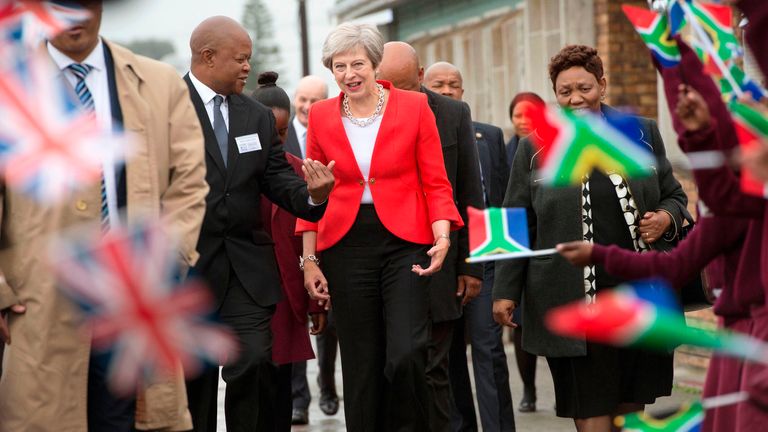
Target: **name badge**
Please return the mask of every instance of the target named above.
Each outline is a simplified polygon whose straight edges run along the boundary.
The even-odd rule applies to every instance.
[[[240,154],[261,150],[262,149],[259,138],[258,134],[249,134],[251,135],[246,135],[235,138],[238,149]]]

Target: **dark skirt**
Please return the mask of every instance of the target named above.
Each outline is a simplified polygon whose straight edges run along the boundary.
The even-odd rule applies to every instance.
[[[626,348],[618,348],[587,342],[587,355],[579,357],[547,357],[555,388],[557,416],[571,418],[588,418],[613,414],[622,403],[642,404],[653,404],[658,397],[671,395],[673,374],[673,355]]]

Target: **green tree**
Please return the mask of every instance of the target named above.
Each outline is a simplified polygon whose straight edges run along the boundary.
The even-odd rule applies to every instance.
[[[246,92],[250,92],[258,87],[257,78],[260,73],[267,71],[275,71],[279,73],[281,59],[279,46],[274,39],[273,18],[269,10],[262,0],[248,0],[245,6],[242,21],[243,25],[249,33],[253,42],[253,53],[250,61],[251,71],[249,79],[246,86]],[[286,80],[281,78],[277,85],[283,86]]]
[[[168,40],[152,39],[144,39],[140,40],[135,40],[126,44],[126,47],[135,53],[149,57],[158,60],[160,60],[169,55],[175,53],[175,49],[172,43]]]

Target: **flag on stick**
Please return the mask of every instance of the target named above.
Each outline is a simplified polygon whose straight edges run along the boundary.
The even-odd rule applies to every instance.
[[[670,29],[666,15],[647,10],[643,8],[627,5],[623,5],[622,8],[625,14],[652,53],[663,67],[673,67],[680,63],[681,56],[676,41],[670,37]]]
[[[235,347],[234,339],[222,326],[211,323],[208,318],[212,311],[212,296],[206,287],[194,281],[179,283],[177,242],[167,234],[165,228],[158,223],[144,222],[129,228],[115,228],[103,235],[97,230],[93,232],[76,232],[53,243],[49,256],[49,264],[61,283],[60,287],[78,306],[86,318],[86,324],[92,335],[94,348],[111,354],[108,378],[115,392],[124,393],[135,389],[141,377],[164,372],[173,372],[181,365],[189,377],[198,372],[205,363],[219,365]]]
[[[617,427],[621,427],[622,432],[697,432],[701,430],[705,415],[705,410],[734,404],[749,400],[748,392],[737,392],[708,398],[684,405],[670,415],[654,416],[642,412],[638,412],[616,417],[614,423]]]
[[[550,255],[556,253],[556,249],[530,250],[526,210],[522,208],[489,208],[484,210],[468,207],[470,255],[466,262],[473,263],[506,259],[521,258],[544,255]]]
[[[713,349],[722,354],[761,363],[768,364],[768,346],[763,341],[741,334],[719,330],[711,331],[688,326],[680,312],[670,305],[674,304],[669,289],[658,282],[653,284],[647,283],[635,283],[598,294],[596,302],[589,305],[579,302],[556,308],[549,312],[545,321],[551,331],[562,336],[587,339],[595,342],[618,346],[630,346],[661,350],[671,350],[683,344]]]
[[[636,117],[622,114],[606,114],[605,118],[591,113],[577,113],[566,110],[559,110],[543,107],[531,107],[529,113],[535,132],[530,136],[540,149],[536,157],[540,160],[539,167],[543,183],[555,186],[564,186],[579,185],[593,170],[597,169],[607,174],[619,174],[625,177],[640,177],[650,175],[653,171],[656,164],[656,159],[651,146],[640,140],[642,128]],[[636,135],[637,139],[629,138]]]

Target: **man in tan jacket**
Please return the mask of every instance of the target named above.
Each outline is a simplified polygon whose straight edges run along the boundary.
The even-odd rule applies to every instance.
[[[114,398],[104,386],[103,366],[93,361],[89,339],[78,330],[78,320],[71,303],[57,291],[55,279],[42,260],[48,240],[64,228],[83,223],[97,223],[101,216],[100,181],[96,183],[52,208],[44,208],[18,192],[2,187],[2,217],[0,221],[0,287],[0,340],[10,342],[5,349],[0,387],[0,432],[59,431],[63,432],[145,430],[187,431],[192,427],[182,377],[144,384],[136,400]],[[67,31],[48,42],[46,47],[63,78],[75,88],[79,79],[84,80],[93,100],[93,108],[101,123],[122,129],[136,138],[134,154],[123,169],[115,169],[113,186],[107,190],[108,201],[121,210],[128,226],[142,216],[161,217],[176,230],[181,240],[179,253],[182,266],[193,267],[198,257],[196,246],[205,209],[206,184],[203,136],[185,84],[170,66],[139,56],[99,37],[102,7],[101,0],[78,0],[94,14],[90,20]],[[88,71],[84,79],[73,72],[73,63]]]

